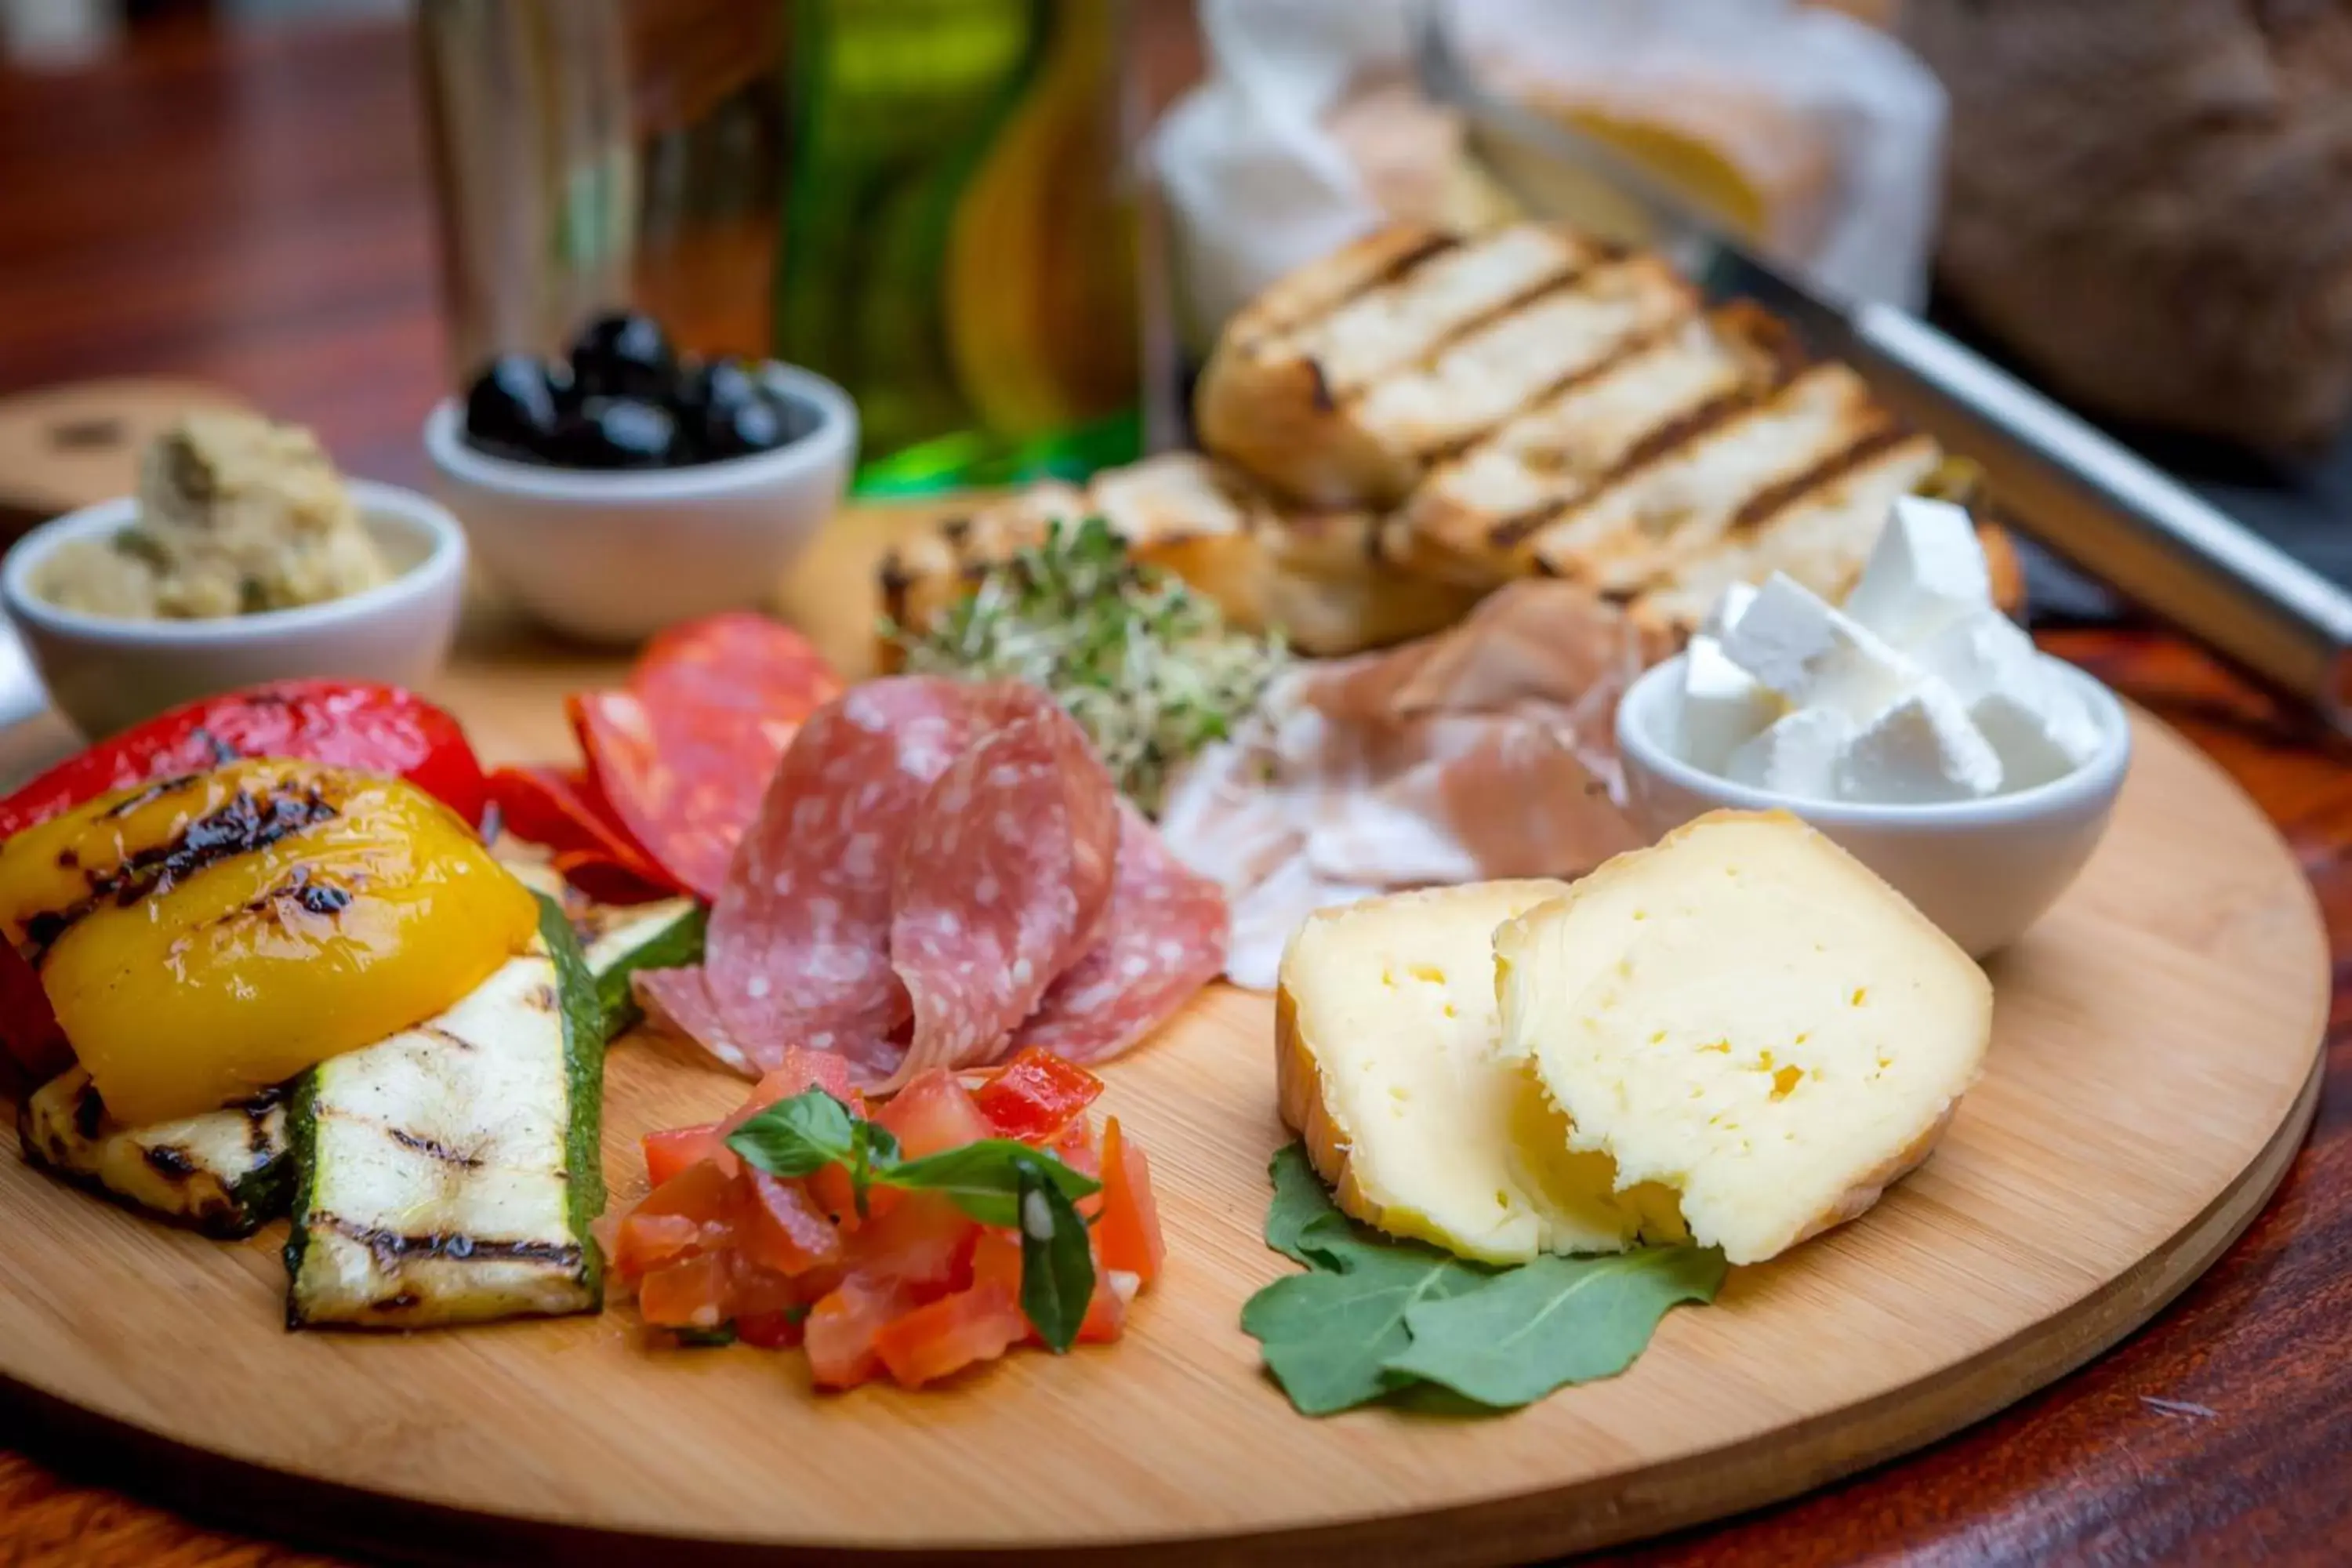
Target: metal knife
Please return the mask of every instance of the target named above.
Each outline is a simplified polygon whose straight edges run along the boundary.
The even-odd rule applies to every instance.
[[[2352,597],[2064,408],[1919,319],[1881,302],[1836,300],[1726,235],[1714,221],[1608,145],[1486,89],[1472,75],[1454,47],[1444,4],[1416,6],[1414,60],[1423,91],[1462,114],[1473,153],[1514,198],[1540,216],[1573,202],[1589,213],[1596,198],[1647,228],[1711,299],[1749,299],[1790,322],[1815,352],[1851,363],[1905,418],[1984,468],[1989,487],[2026,533],[2131,600],[2260,678],[2308,702],[2336,731],[2352,735]]]

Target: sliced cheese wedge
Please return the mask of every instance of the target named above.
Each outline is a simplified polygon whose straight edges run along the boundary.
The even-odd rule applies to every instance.
[[[1738,1264],[1760,1261],[1868,1209],[1887,1185],[1925,1159],[1981,1067],[1989,1042],[1993,993],[1981,969],[1901,896],[1825,837],[1785,813],[1717,813],[1699,818],[1651,848],[1614,858],[1559,899],[1536,906],[1502,927],[1495,937],[1504,1050],[1526,1058],[1570,1122],[1569,1147],[1613,1158],[1622,1181],[1674,1188],[1693,1236]]]
[[[1505,1263],[1525,1261],[1542,1252],[1617,1252],[1643,1238],[1681,1239],[1672,1194],[1654,1189],[1616,1193],[1617,1173],[1606,1155],[1571,1152],[1566,1125],[1521,1064],[1499,1055],[1492,941],[1496,926],[1569,890],[1556,880],[1500,881],[1393,895],[1315,914],[1303,922],[1286,948],[1278,981],[1276,1041],[1281,1107],[1344,1211],[1390,1234],[1423,1239],[1469,1258]]]

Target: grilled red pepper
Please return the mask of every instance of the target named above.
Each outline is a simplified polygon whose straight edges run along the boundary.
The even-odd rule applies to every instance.
[[[552,850],[555,868],[583,893],[603,902],[635,903],[686,890],[648,856],[622,826],[585,770],[538,765],[499,767],[488,775],[488,785],[506,832]]]
[[[406,689],[372,683],[316,679],[274,683],[192,702],[105,740],[39,776],[0,803],[0,839],[106,793],[247,757],[289,757],[403,778],[449,805],[468,825],[482,826],[490,797],[482,769],[455,717]]]

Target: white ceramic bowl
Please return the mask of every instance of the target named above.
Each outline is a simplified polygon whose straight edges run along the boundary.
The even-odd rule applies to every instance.
[[[86,737],[102,737],[189,700],[268,680],[299,677],[339,677],[414,686],[426,680],[445,661],[456,630],[463,593],[467,545],[456,520],[427,498],[395,487],[352,479],[347,484],[366,526],[395,576],[381,586],[320,605],[215,619],[139,621],[93,616],[58,607],[31,592],[38,565],[68,541],[111,534],[134,520],[137,500],[127,496],[79,510],[35,528],[10,549],[0,569],[0,597],[55,705]]]
[[[442,500],[462,519],[483,563],[530,613],[560,631],[593,643],[632,643],[680,620],[728,609],[761,607],[773,596],[787,568],[838,506],[858,445],[856,405],[834,383],[795,367],[770,366],[766,374],[817,414],[816,428],[774,452],[673,469],[614,471],[569,469],[489,457],[464,442],[462,405],[446,399],[428,417],[423,436]]]
[[[1616,733],[1635,820],[1653,839],[1712,809],[1786,809],[1820,829],[1906,895],[1972,956],[1984,957],[2017,938],[2053,904],[2077,875],[2104,833],[2126,773],[2131,747],[2129,724],[2120,702],[2097,680],[2067,664],[2050,662],[2087,704],[2101,731],[2100,749],[2086,763],[2063,778],[2027,790],[1978,801],[1926,805],[1871,805],[1798,799],[1718,778],[1673,755],[1670,727],[1684,660],[1678,657],[1648,671],[1628,690],[1617,712]]]

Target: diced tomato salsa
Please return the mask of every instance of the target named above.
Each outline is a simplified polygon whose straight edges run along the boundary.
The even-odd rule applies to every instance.
[[[738,1342],[770,1349],[803,1348],[816,1385],[837,1390],[885,1377],[911,1389],[954,1376],[1021,1345],[1042,1343],[1021,1308],[1022,1246],[1015,1231],[982,1225],[941,1194],[869,1187],[866,1215],[855,1214],[848,1172],[833,1164],[800,1179],[782,1179],[752,1167],[724,1146],[727,1136],[767,1107],[814,1086],[868,1115],[839,1058],[795,1051],[756,1086],[743,1108],[726,1121],[648,1134],[643,1142],[653,1189],[614,1228],[613,1270],[635,1289],[645,1321],[667,1331],[701,1336],[731,1327]],[[1132,1297],[1158,1278],[1165,1254],[1145,1157],[1112,1119],[1098,1145],[1087,1111],[1103,1086],[1087,1070],[1034,1049],[1024,1051],[975,1091],[944,1070],[920,1076],[870,1117],[897,1139],[902,1159],[916,1160],[991,1137],[1025,1141],[1104,1184],[1076,1205],[1088,1221],[1096,1285],[1076,1340],[1087,1344],[1118,1340]]]

